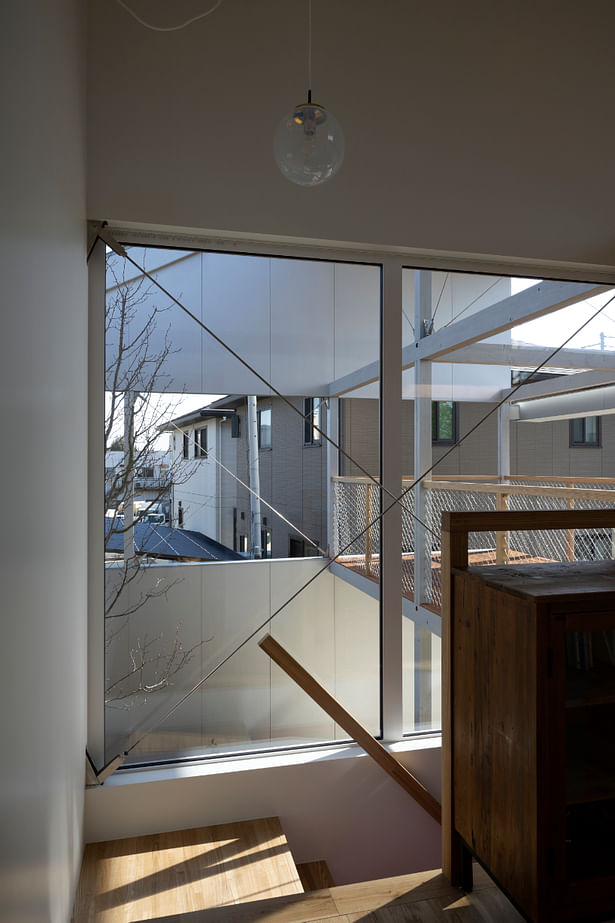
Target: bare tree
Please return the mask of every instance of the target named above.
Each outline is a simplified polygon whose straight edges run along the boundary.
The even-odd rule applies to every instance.
[[[164,577],[154,579],[146,571],[147,560],[135,547],[135,527],[148,524],[163,503],[172,506],[172,487],[191,475],[191,470],[173,453],[162,476],[146,478],[150,488],[148,500],[135,507],[135,481],[139,473],[156,471],[161,427],[176,414],[178,400],[172,398],[172,380],[167,371],[167,361],[174,352],[170,338],[170,324],[165,316],[172,306],[160,306],[153,301],[154,288],[145,276],[128,277],[126,262],[110,254],[107,260],[106,343],[105,374],[106,378],[105,457],[108,449],[121,450],[120,462],[106,470],[105,485],[105,610],[107,654],[128,633],[131,617],[151,600],[166,595],[179,579]],[[106,697],[108,703],[143,698],[172,684],[172,677],[187,664],[194,652],[203,642],[184,650],[181,639],[181,625],[176,625],[169,640],[161,633],[151,638],[137,638],[130,649],[125,675],[107,680]]]

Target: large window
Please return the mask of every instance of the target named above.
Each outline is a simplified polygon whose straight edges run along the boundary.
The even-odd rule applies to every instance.
[[[457,404],[452,401],[434,401],[432,404],[432,442],[436,445],[447,445],[454,444],[457,439]]]
[[[376,576],[380,567],[379,523],[365,535],[365,490],[355,479],[344,485],[344,524],[338,531],[331,523],[331,479],[339,470],[335,450],[323,444],[319,429],[339,439],[338,398],[303,397],[326,392],[331,384],[379,361],[380,266],[223,253],[185,252],[133,248],[134,257],[182,301],[183,296],[219,339],[209,336],[132,266],[113,255],[107,283],[109,304],[118,296],[128,324],[117,323],[107,340],[107,383],[115,388],[119,338],[126,329],[134,340],[147,327],[138,366],[126,355],[110,437],[121,437],[132,408],[143,416],[152,448],[162,453],[153,470],[168,464],[164,498],[130,525],[117,505],[117,540],[106,556],[105,745],[107,758],[130,749],[127,763],[324,743],[347,737],[290,679],[279,678],[254,640],[270,622],[304,666],[333,690],[343,688],[345,704],[375,736],[381,733],[379,588],[372,580],[369,594],[356,589],[350,577],[340,585],[322,558],[335,546],[351,569]],[[377,405],[355,449],[362,465],[373,471],[372,515],[378,512],[379,384],[373,377],[363,405]],[[140,457],[137,470],[152,468],[152,454]],[[136,425],[129,445],[147,440]]]
[[[569,421],[569,441],[571,447],[580,447],[599,448],[601,445],[601,421],[599,416],[590,416],[588,417],[576,418]]]

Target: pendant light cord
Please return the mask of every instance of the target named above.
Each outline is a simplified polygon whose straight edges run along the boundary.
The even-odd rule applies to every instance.
[[[311,103],[312,98],[312,0],[308,0],[308,103]]]
[[[223,0],[218,0],[207,10],[177,25],[168,27],[160,27],[147,22],[133,11],[124,0],[117,0],[117,3],[137,21],[141,25],[153,31],[160,32],[169,32],[178,31],[207,16],[211,14],[222,4]]]

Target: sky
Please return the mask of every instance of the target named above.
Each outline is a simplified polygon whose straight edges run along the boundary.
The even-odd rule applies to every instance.
[[[528,343],[553,347],[560,346],[574,334],[574,338],[567,343],[566,348],[588,348],[601,349],[601,333],[605,349],[615,349],[615,293],[615,289],[603,294],[516,327],[511,330],[512,339]],[[538,280],[512,279],[511,293],[515,294],[537,283]],[[578,333],[575,332],[603,306],[603,310]]]

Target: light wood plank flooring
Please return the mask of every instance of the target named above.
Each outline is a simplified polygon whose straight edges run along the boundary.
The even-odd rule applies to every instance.
[[[256,820],[92,844],[86,847],[72,923],[134,923],[180,913],[302,893],[303,888],[278,818]]]
[[[480,869],[476,867],[474,891],[469,896],[450,886],[438,870],[355,884],[327,887],[303,893],[299,876],[278,819],[267,819],[94,844],[87,846],[72,923],[137,923],[147,920],[159,923],[258,923],[405,923],[409,921],[428,923],[522,923],[522,918]]]

